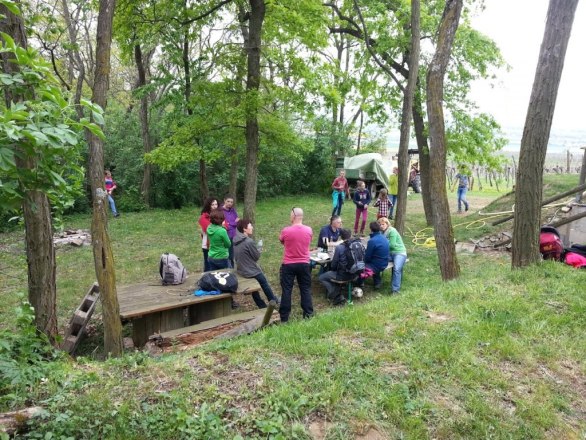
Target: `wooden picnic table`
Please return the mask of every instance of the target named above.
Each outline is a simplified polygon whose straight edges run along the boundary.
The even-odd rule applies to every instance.
[[[226,293],[215,295],[195,296],[196,284],[202,274],[197,274],[195,278],[189,277],[184,284],[164,286],[157,283],[143,283],[119,287],[117,291],[120,308],[120,316],[122,320],[131,320],[133,327],[132,332],[134,344],[138,347],[143,346],[151,335],[192,325],[205,321],[230,315],[232,313],[231,304],[232,294]],[[236,294],[248,294],[260,291],[260,286],[254,278],[249,279],[238,276],[238,288]]]

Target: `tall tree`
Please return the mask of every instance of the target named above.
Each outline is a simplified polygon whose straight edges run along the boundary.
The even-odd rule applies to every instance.
[[[411,38],[411,46],[409,52],[409,72],[407,85],[404,91],[398,160],[399,175],[398,176],[399,182],[395,224],[395,228],[402,234],[404,231],[407,200],[409,157],[408,151],[411,123],[411,116],[414,100],[414,96],[419,69],[420,41],[420,4],[419,0],[411,0],[411,24],[410,28]]]
[[[93,210],[91,229],[95,269],[98,282],[103,309],[104,337],[104,350],[107,355],[119,356],[123,351],[120,315],[116,287],[116,280],[113,255],[111,243],[107,228],[107,194],[104,188],[104,173],[103,140],[88,130],[87,135],[90,150],[89,171],[92,192]],[[95,75],[92,93],[92,102],[104,109],[106,108],[111,66],[110,60],[112,37],[112,28],[115,5],[115,0],[100,0],[97,28],[96,49],[96,64]]]
[[[445,170],[447,157],[445,127],[443,108],[444,79],[462,8],[462,0],[447,0],[438,32],[436,51],[428,68],[427,79],[427,108],[429,120],[430,152],[430,185],[434,200],[432,207],[435,239],[438,253],[441,273],[444,280],[458,278],[460,270],[456,255],[453,232],[447,195]]]
[[[149,94],[144,89],[147,84],[147,65],[149,64],[152,53],[148,54],[145,59],[140,43],[138,41],[134,47],[134,56],[138,75],[137,84],[137,88],[143,88],[140,91],[140,103],[139,116],[144,153],[147,154],[152,150],[152,142],[149,127]],[[141,191],[145,205],[150,206],[151,202],[151,196],[152,164],[145,162],[143,170],[143,178],[141,186]]]
[[[244,216],[251,219],[254,224],[258,177],[259,131],[258,116],[260,101],[259,91],[261,76],[260,64],[262,27],[266,10],[265,0],[249,0],[250,9],[248,38],[247,55],[247,73],[245,110],[246,114],[246,125],[245,134],[247,147],[246,152],[246,176],[244,198]]]
[[[578,0],[550,0],[543,40],[541,46],[534,82],[522,137],[515,191],[515,210],[512,247],[512,266],[517,268],[527,266],[540,260],[538,241],[540,227],[543,178],[543,169],[559,85],[563,69],[564,61]]]
[[[36,187],[28,187],[21,184],[21,190],[24,196],[22,205],[25,225],[25,237],[28,273],[28,298],[35,311],[35,324],[38,330],[46,334],[53,343],[58,333],[56,309],[56,272],[55,251],[53,242],[51,210],[47,194]],[[0,51],[0,64],[5,74],[13,75],[20,73],[20,64],[17,59],[17,47],[26,52],[27,46],[27,38],[23,19],[21,15],[17,15],[17,9],[0,3],[0,31],[6,34],[12,42],[3,37],[4,43],[15,47],[13,51]],[[37,151],[23,139],[14,146],[13,152],[18,172],[23,175],[35,175],[38,166]],[[35,90],[27,87],[17,92],[5,87],[4,92],[6,108],[16,110],[13,105],[24,102],[27,98],[34,98]],[[16,5],[20,5],[20,1],[17,0]]]

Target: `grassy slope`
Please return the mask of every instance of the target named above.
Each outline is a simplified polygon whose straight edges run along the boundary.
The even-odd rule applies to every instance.
[[[409,244],[410,263],[406,266],[403,291],[398,298],[368,291],[362,305],[333,310],[323,303],[320,286],[313,284],[319,312],[314,320],[273,327],[252,336],[207,345],[181,353],[153,359],[142,353],[103,363],[88,361],[67,364],[29,395],[30,401],[48,408],[47,421],[32,428],[31,437],[48,432],[80,438],[229,438],[234,437],[317,438],[344,439],[377,432],[385,438],[552,438],[582,438],[586,433],[586,362],[586,299],[584,295],[584,273],[560,264],[549,263],[512,273],[508,255],[461,255],[462,276],[456,281],[442,284],[434,250]],[[167,249],[178,253],[190,269],[199,269],[201,254],[194,238],[194,214],[191,209],[168,213],[128,214],[111,223],[117,261],[119,283],[133,283],[149,277],[155,280],[159,254]],[[285,224],[291,206],[304,206],[310,224],[316,228],[327,220],[329,206],[324,199],[293,197],[259,203],[257,235],[265,240],[264,268],[275,288],[281,251],[275,233]],[[91,250],[84,248],[59,251],[60,323],[64,323],[92,279]],[[13,295],[25,274],[20,256],[10,273],[20,281],[4,278],[2,320],[9,323]],[[475,214],[465,217],[454,217],[456,235],[461,239],[491,231],[488,225],[466,230],[464,223],[479,217]],[[415,195],[409,201],[410,227],[414,232],[423,228],[419,198]],[[14,236],[3,236],[1,252],[19,256]],[[478,206],[495,196],[471,193],[469,198]],[[70,223],[82,228],[88,218],[77,218]],[[294,297],[294,308],[298,311],[298,297]]]

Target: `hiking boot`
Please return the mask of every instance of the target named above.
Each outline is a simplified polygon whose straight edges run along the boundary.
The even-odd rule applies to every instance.
[[[114,216],[114,217],[118,217],[121,215],[119,213],[115,213]]]
[[[335,306],[340,306],[345,305],[346,301],[346,299],[343,295],[340,294],[334,299],[333,304]]]
[[[466,204],[465,211],[468,211],[469,210],[469,206],[467,205]]]
[[[377,290],[381,289],[382,285],[382,283],[378,283],[380,284],[375,284],[374,287],[375,290]]]

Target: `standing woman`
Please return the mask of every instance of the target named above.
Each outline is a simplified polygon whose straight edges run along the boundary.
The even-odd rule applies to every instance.
[[[235,201],[233,196],[228,194],[224,196],[224,201],[222,207],[223,215],[224,213],[225,223],[230,241],[232,243],[237,230],[237,223],[239,219],[238,214],[235,207]],[[234,260],[233,247],[231,243],[229,250],[229,259],[231,263],[231,267],[234,267]]]
[[[207,229],[207,234],[209,241],[208,263],[210,270],[219,270],[221,269],[232,268],[229,259],[229,250],[232,244],[226,230],[222,225],[225,219],[224,216],[224,212],[220,209],[211,210],[210,219],[211,223]]]
[[[389,225],[387,231],[388,231],[389,249],[390,253],[389,260],[393,262],[392,277],[391,290],[391,294],[398,294],[400,290],[401,286],[403,271],[403,267],[407,259],[406,248],[398,231],[393,227]]]
[[[211,270],[208,261],[209,246],[209,242],[207,234],[207,230],[211,222],[210,216],[212,211],[218,208],[218,203],[217,199],[213,197],[208,197],[204,202],[203,208],[201,214],[199,218],[198,223],[200,227],[200,235],[202,239],[202,250],[204,261],[204,271],[208,271]]]

